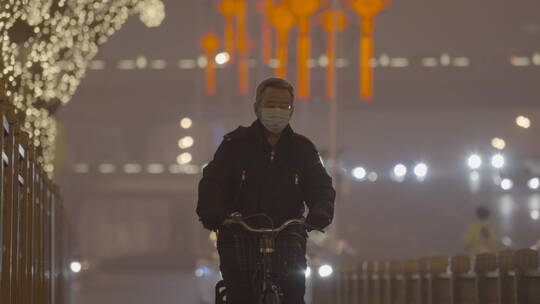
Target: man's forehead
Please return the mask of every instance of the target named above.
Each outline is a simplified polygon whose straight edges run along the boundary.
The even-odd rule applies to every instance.
[[[262,100],[266,102],[277,103],[292,103],[292,97],[290,93],[287,89],[283,88],[279,88],[269,87],[264,91]]]

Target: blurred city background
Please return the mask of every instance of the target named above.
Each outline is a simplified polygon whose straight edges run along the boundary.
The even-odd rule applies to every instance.
[[[394,0],[375,16],[373,56],[368,59],[373,72],[373,86],[361,82],[359,43],[363,19],[344,1],[320,1],[318,9],[309,16],[311,47],[306,66],[310,73],[309,94],[296,100],[292,128],[310,138],[318,146],[327,169],[332,173],[337,194],[335,222],[326,234],[313,234],[308,249],[313,274],[322,264],[332,266],[363,259],[404,259],[468,253],[461,242],[468,226],[476,220],[476,209],[482,205],[491,211],[490,222],[497,231],[498,250],[534,247],[540,239],[540,111],[539,105],[540,49],[540,2],[531,0],[510,1],[456,1]],[[245,40],[228,51],[225,36],[228,19],[221,6],[225,0],[201,0],[195,1],[147,0],[149,14],[132,15],[88,62],[85,75],[72,98],[56,111],[56,158],[54,162],[54,180],[59,184],[67,215],[70,273],[67,303],[212,303],[212,289],[219,276],[214,234],[203,229],[195,214],[197,187],[202,167],[210,161],[223,136],[240,125],[248,125],[255,119],[253,107],[255,87],[260,81],[277,73],[275,26],[264,23],[264,0],[233,0],[245,4]],[[298,88],[297,45],[298,27],[291,27],[288,39],[288,70],[286,75]],[[328,34],[323,15],[330,9],[344,13],[332,20],[344,26],[335,32],[335,64],[329,63]],[[271,45],[263,41],[265,26],[271,32]],[[234,22],[235,35],[241,35],[242,24]],[[336,69],[333,78],[328,78],[329,65]],[[214,50],[210,38],[219,39]],[[288,1],[273,0],[275,7]]]

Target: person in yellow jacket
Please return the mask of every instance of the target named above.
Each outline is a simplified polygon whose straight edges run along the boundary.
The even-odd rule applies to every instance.
[[[490,213],[488,209],[484,207],[480,207],[476,209],[477,220],[468,227],[463,237],[462,242],[465,249],[471,255],[494,252],[499,248],[499,238],[495,227],[488,221]]]

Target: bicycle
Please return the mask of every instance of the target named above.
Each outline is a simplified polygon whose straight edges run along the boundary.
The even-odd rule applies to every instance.
[[[272,279],[272,255],[275,251],[275,240],[279,233],[292,225],[301,225],[311,227],[306,224],[304,218],[298,219],[290,219],[285,222],[279,227],[274,229],[270,228],[264,228],[260,229],[252,227],[243,220],[254,216],[243,217],[240,213],[237,212],[230,215],[222,224],[227,227],[233,224],[237,224],[241,226],[247,231],[260,235],[258,240],[260,256],[258,260],[256,273],[262,275],[257,282],[261,282],[257,304],[280,304],[283,295],[280,286]],[[215,292],[216,296],[216,304],[226,304],[226,290],[223,280],[216,284]]]

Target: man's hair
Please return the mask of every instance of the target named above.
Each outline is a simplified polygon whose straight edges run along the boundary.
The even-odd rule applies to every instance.
[[[477,208],[476,213],[476,214],[479,219],[485,219],[489,218],[490,212],[487,208],[482,206],[482,207]]]
[[[264,80],[257,86],[256,93],[255,103],[258,105],[262,102],[262,97],[265,90],[269,87],[284,89],[288,90],[291,96],[293,101],[295,97],[294,88],[291,83],[284,79],[280,78],[272,77],[273,78],[268,78]]]

